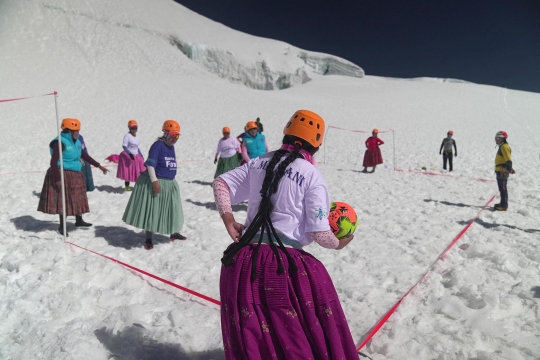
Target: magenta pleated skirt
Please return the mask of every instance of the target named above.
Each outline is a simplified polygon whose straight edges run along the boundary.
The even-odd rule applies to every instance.
[[[124,151],[120,153],[119,158],[117,172],[117,178],[127,181],[132,182],[136,182],[140,175],[140,173],[146,171],[146,167],[144,165],[144,159],[140,154],[134,155],[134,160]]]
[[[287,248],[299,271],[289,271],[289,264],[283,251],[278,249],[285,271],[282,275],[277,274],[278,261],[269,245],[261,244],[256,263],[257,280],[251,282],[252,255],[256,245],[252,244],[243,248],[234,258],[230,267],[222,267],[220,283],[222,334],[226,360],[288,359],[293,360],[320,360],[358,360],[358,355],[345,316],[331,278],[322,263],[305,251]]]

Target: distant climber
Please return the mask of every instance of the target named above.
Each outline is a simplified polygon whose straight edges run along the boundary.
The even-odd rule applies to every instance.
[[[453,171],[453,160],[452,145],[455,151],[455,155],[457,158],[457,149],[455,140],[452,138],[454,133],[452,130],[449,130],[446,138],[442,142],[439,153],[443,155],[443,169],[446,170],[447,168],[447,161],[449,165],[449,172]]]

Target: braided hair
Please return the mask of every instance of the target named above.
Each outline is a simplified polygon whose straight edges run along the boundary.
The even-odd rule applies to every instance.
[[[277,274],[284,274],[284,269],[275,241],[279,247],[285,254],[289,264],[289,268],[293,271],[297,271],[298,269],[287,250],[281,241],[273,225],[270,217],[274,206],[271,200],[273,194],[277,192],[280,182],[283,177],[288,166],[297,159],[304,157],[298,150],[303,148],[311,153],[311,151],[316,152],[319,148],[315,148],[301,139],[290,135],[286,135],[283,140],[284,144],[296,145],[298,148],[287,156],[288,150],[279,150],[275,152],[267,166],[265,176],[261,190],[261,200],[255,217],[238,242],[224,252],[224,256],[221,260],[224,266],[230,266],[235,255],[244,247],[251,243],[256,234],[260,230],[259,240],[256,248],[252,256],[252,261],[251,282],[257,278],[256,267],[256,261],[261,243],[266,231],[269,244],[278,262]],[[285,155],[285,159],[281,161]]]

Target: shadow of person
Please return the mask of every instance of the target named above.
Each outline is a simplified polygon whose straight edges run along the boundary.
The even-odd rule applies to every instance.
[[[198,180],[194,180],[192,181],[187,181],[187,183],[191,183],[203,185],[212,185],[212,182],[207,182]]]
[[[26,216],[22,216],[10,219],[10,220],[18,230],[27,231],[37,233],[44,231],[50,230],[54,231],[58,230],[59,224],[59,219],[58,215],[54,215],[57,220],[55,221],[49,221],[39,220],[29,215],[24,215]],[[68,233],[74,230],[75,226],[69,222],[69,216],[67,222],[66,220],[66,225]]]
[[[133,248],[139,248],[143,247],[145,239],[145,231],[136,232],[127,228],[118,226],[95,226],[95,236],[103,238],[107,241],[110,246],[119,247],[129,250]],[[153,234],[153,241],[154,245],[159,244],[168,243],[170,242],[170,238],[166,236],[158,234]]]
[[[112,193],[120,194],[126,192],[124,188],[120,186],[121,187],[115,187],[108,185],[99,185],[101,186],[96,186],[95,189],[101,192],[105,192]]]
[[[180,344],[165,343],[161,343],[149,337],[147,330],[142,325],[134,324],[114,334],[113,331],[104,327],[94,331],[95,336],[105,347],[110,353],[112,359],[123,359],[152,360],[158,359],[177,360],[222,360],[226,358],[222,349],[218,349],[200,352],[193,352],[189,353],[184,350]]]
[[[540,229],[523,229],[512,225],[493,223],[489,223],[483,220],[478,218],[479,219],[475,219],[475,222],[487,229],[490,229],[495,228],[501,226],[516,230],[517,230],[529,233],[533,233],[540,232]],[[467,224],[471,221],[459,221],[458,224],[463,225]]]
[[[469,205],[461,203],[454,203],[446,201],[442,201],[430,199],[424,199],[425,202],[434,202],[439,203],[450,206],[462,207],[479,208],[484,208],[481,206],[477,206]]]
[[[194,204],[194,205],[204,207],[208,209],[215,210],[217,211],[217,206],[216,208],[215,202],[211,202],[201,203],[203,202],[194,201],[190,199],[187,199],[184,201]],[[247,204],[245,203],[239,203],[241,204],[232,205],[232,210],[235,211],[247,211]]]

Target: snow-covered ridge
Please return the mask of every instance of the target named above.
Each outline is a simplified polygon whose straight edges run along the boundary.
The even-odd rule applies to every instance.
[[[252,62],[243,62],[230,51],[202,44],[186,42],[171,35],[170,43],[175,46],[190,59],[201,64],[210,72],[235,83],[240,83],[254,89],[267,90],[279,90],[306,83],[311,80],[308,73],[310,71],[320,75],[340,75],[358,77],[364,77],[364,71],[358,66],[346,60],[331,55],[312,53],[294,48],[291,50],[291,46],[286,46],[283,55],[288,56],[290,51],[297,53],[296,57],[304,62],[296,64],[296,68],[288,71],[268,64],[267,60],[263,59]],[[293,59],[293,63],[297,63],[297,59]]]
[[[201,65],[209,72],[234,83],[239,83],[251,88],[262,90],[279,90],[306,83],[311,80],[310,74],[364,77],[364,70],[353,63],[341,58],[328,54],[306,51],[277,40],[261,38],[239,32],[205,18],[200,19],[194,28],[210,27],[209,34],[194,34],[182,19],[167,26],[157,27],[155,22],[151,24],[141,22],[138,17],[127,16],[120,18],[106,14],[97,13],[91,8],[75,8],[65,3],[45,3],[38,4],[45,9],[59,12],[68,16],[77,18],[81,17],[102,24],[108,24],[126,29],[141,31],[156,37],[161,41],[168,41],[191,60]],[[176,15],[200,16],[177,4],[172,4],[178,6],[174,8]],[[215,41],[209,39],[208,35],[218,31],[224,39],[217,46]],[[235,45],[239,43],[248,44],[240,49]],[[268,44],[272,45],[268,52]]]

